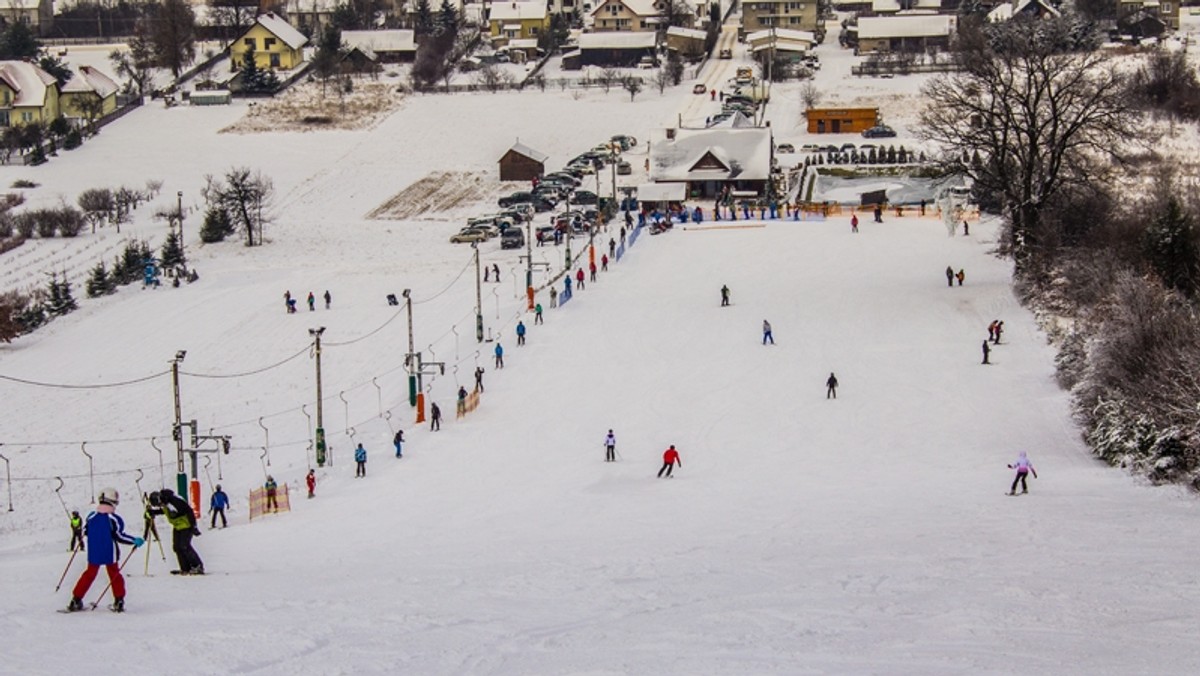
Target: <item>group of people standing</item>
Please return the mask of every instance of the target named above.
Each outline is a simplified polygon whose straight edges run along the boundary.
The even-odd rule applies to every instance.
[[[292,314],[297,312],[296,306],[297,300],[291,295],[290,290],[286,290],[284,295],[285,301],[285,313]],[[309,292],[306,302],[310,311],[315,311],[317,298],[313,292]],[[326,290],[323,295],[325,309],[331,309],[332,297],[330,291]]]

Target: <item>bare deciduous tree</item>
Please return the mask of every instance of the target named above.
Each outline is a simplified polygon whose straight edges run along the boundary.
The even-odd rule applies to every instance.
[[[269,177],[245,167],[231,169],[221,178],[206,175],[206,185],[201,194],[210,207],[218,209],[227,214],[233,227],[243,230],[246,235],[246,246],[252,246],[262,243],[263,226],[269,216],[263,212],[268,209],[273,193],[273,184]]]
[[[806,111],[814,108],[818,105],[822,98],[822,94],[812,81],[808,81],[801,87],[799,92],[802,105]]]
[[[622,87],[630,93],[632,103],[637,93],[641,92],[643,88],[643,84],[641,78],[636,76],[628,76],[622,79]]]

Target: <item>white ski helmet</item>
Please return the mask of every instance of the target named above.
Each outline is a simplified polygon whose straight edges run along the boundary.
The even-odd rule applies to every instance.
[[[119,502],[119,495],[116,489],[109,487],[101,490],[98,502],[101,504],[108,504],[113,506],[117,506]]]

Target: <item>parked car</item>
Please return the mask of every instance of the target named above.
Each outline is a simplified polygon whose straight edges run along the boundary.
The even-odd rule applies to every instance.
[[[896,133],[892,128],[886,125],[878,125],[862,131],[862,136],[868,138],[876,138],[895,137]]]
[[[787,143],[781,143],[776,146],[776,153],[795,153],[795,148],[793,144]]]
[[[501,236],[501,249],[515,249],[524,247],[526,243],[524,234],[521,228],[513,227],[504,231]]]
[[[487,232],[481,228],[477,227],[467,227],[449,238],[451,243],[461,243],[480,242],[485,241],[489,238]]]
[[[801,152],[821,152],[822,146],[815,144],[803,144],[800,149]]]
[[[576,190],[572,196],[571,201],[574,204],[596,204],[598,201],[598,196],[594,192],[582,190]]]
[[[703,83],[696,83],[693,87],[693,94],[705,94],[708,90],[707,86]]]
[[[729,49],[721,49],[719,53],[719,59],[732,59],[732,51]]]
[[[526,203],[519,203],[510,206],[510,207],[499,212],[499,216],[510,219],[515,223],[526,222],[531,221],[535,212],[533,205]]]
[[[511,205],[524,202],[531,203],[534,201],[534,197],[530,192],[524,191],[511,193],[511,194],[498,200],[498,205],[501,207],[508,207]]]
[[[581,162],[570,165],[570,166],[578,170],[581,175],[588,175],[595,174],[596,170],[593,164],[589,162]]]
[[[560,181],[568,183],[574,186],[580,185],[581,181],[579,178],[568,172],[561,171],[559,172],[554,172],[543,177],[543,181]]]
[[[620,175],[628,175],[632,173],[632,169],[631,164],[627,161],[621,161],[617,163],[616,173]]]
[[[626,150],[637,145],[637,140],[635,137],[627,135],[613,135],[610,140],[621,145],[622,149]]]

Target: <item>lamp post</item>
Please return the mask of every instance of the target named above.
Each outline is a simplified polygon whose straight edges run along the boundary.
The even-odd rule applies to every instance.
[[[307,330],[314,340],[314,351],[316,370],[316,457],[318,466],[323,467],[326,460],[326,443],[323,425],[322,383],[321,360],[321,349],[320,340],[325,328],[324,326]]]
[[[179,377],[179,364],[186,358],[186,350],[179,350],[171,362],[171,368],[173,388],[173,398],[174,420],[173,434],[177,450],[177,494],[182,495],[187,495],[187,476],[185,466],[183,444],[181,403]]]
[[[402,294],[406,301],[408,332],[408,351],[405,357],[405,364],[408,375],[409,391],[409,400],[410,406],[417,406],[417,384],[416,367],[414,363],[414,344],[411,289],[403,289]]]
[[[480,262],[478,242],[472,242],[472,247],[474,250],[474,260],[476,275],[476,330],[477,342],[482,343],[484,338],[481,293],[481,281]]]

